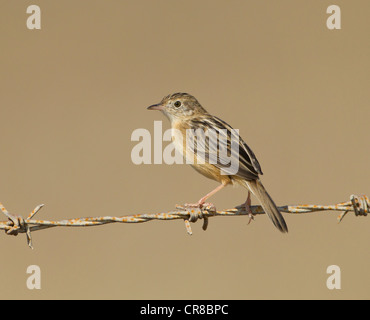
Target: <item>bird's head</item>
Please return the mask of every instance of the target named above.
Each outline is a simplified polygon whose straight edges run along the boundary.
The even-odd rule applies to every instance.
[[[161,102],[148,107],[147,110],[157,110],[161,111],[168,117],[171,122],[173,121],[186,119],[191,118],[198,115],[207,114],[207,112],[200,104],[195,97],[189,94],[185,93],[174,93],[163,98]]]

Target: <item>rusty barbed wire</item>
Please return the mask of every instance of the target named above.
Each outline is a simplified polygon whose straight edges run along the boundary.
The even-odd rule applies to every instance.
[[[16,236],[20,233],[26,233],[28,247],[33,248],[32,241],[31,232],[56,227],[83,227],[103,225],[111,223],[142,223],[155,220],[170,220],[183,219],[188,234],[191,235],[192,231],[190,223],[194,223],[199,219],[203,219],[203,230],[207,230],[209,218],[217,216],[240,216],[249,215],[242,204],[234,208],[221,211],[217,211],[214,207],[209,205],[202,208],[193,208],[186,205],[177,205],[175,210],[166,213],[150,214],[139,214],[117,217],[108,216],[79,218],[57,221],[37,220],[32,218],[45,206],[43,204],[38,206],[24,219],[21,216],[10,214],[0,202],[0,210],[8,219],[8,221],[0,222],[0,230],[4,230],[7,235],[12,235]],[[370,212],[370,199],[365,195],[350,195],[350,201],[339,203],[335,205],[292,205],[280,206],[279,210],[284,213],[299,214],[310,213],[320,211],[342,211],[338,218],[339,223],[350,212],[354,212],[355,216],[367,216]],[[260,205],[251,206],[253,216],[265,213]]]

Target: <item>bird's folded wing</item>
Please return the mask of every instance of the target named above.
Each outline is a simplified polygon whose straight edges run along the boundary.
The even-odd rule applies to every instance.
[[[197,156],[198,161],[203,161],[214,165],[221,170],[224,175],[234,175],[247,180],[253,180],[258,178],[258,174],[263,174],[260,165],[254,153],[243,140],[239,135],[238,131],[233,128],[221,119],[214,117],[202,117],[191,120],[191,130],[187,130],[187,144],[193,145]]]

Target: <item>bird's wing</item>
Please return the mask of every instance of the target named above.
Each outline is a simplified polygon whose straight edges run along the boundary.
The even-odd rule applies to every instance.
[[[207,156],[204,160],[214,165],[221,170],[224,175],[234,175],[247,180],[252,180],[257,179],[262,172],[260,165],[254,153],[242,139],[239,135],[238,131],[234,130],[232,127],[222,120],[216,117],[201,117],[191,120],[191,128],[194,130],[188,130],[187,139],[191,139],[196,147],[194,150],[197,151],[197,156],[204,151]],[[201,135],[202,131],[205,135],[205,137]],[[217,138],[213,139],[216,133]]]

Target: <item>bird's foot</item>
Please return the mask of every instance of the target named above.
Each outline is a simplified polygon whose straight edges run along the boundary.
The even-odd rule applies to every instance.
[[[247,225],[248,225],[253,221],[251,220],[255,220],[254,215],[251,209],[251,201],[250,192],[248,192],[248,196],[246,202],[236,207],[242,208],[246,209],[245,210],[248,214],[249,219]]]
[[[251,213],[248,214],[249,218],[247,225],[249,225],[253,219],[254,222],[255,219],[253,214]]]
[[[192,203],[194,204],[188,203],[187,202],[184,206],[188,208],[197,208],[202,210],[203,209],[211,211],[216,211],[216,207],[211,203],[203,203],[199,202],[197,203]]]
[[[246,212],[248,212],[248,216],[249,218],[247,225],[249,225],[252,221],[252,220],[254,221],[255,220],[254,215],[251,209],[250,203],[246,203],[245,206]]]
[[[203,210],[211,211],[214,212],[216,211],[216,207],[211,203],[203,203],[199,202],[194,204],[188,203],[184,204],[184,206],[190,213],[190,217],[189,221],[192,222],[194,222],[198,220],[198,218],[201,219],[207,220],[206,217],[203,216]],[[193,210],[196,209],[198,210]]]

